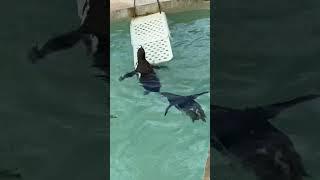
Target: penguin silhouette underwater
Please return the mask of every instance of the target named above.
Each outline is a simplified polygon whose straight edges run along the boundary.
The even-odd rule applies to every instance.
[[[108,42],[107,19],[105,15],[107,8],[107,1],[95,0],[87,0],[85,1],[77,1],[78,5],[78,12],[80,17],[81,23],[79,27],[70,31],[48,39],[46,43],[42,46],[34,45],[32,47],[28,52],[27,56],[30,62],[34,64],[43,59],[49,55],[57,52],[70,49],[80,42],[81,42],[86,46],[87,54],[92,56],[93,60],[92,67],[97,69],[100,72],[94,76],[107,82],[109,78],[109,61],[105,59],[108,55]]]
[[[283,111],[298,104],[320,97],[320,95],[311,94],[311,95],[302,96],[288,101],[260,107],[241,109],[236,109],[214,105],[211,105],[212,120],[211,127],[212,132],[211,137],[211,146],[223,154],[232,156],[239,160],[245,167],[252,169],[259,180],[303,180],[303,177],[308,177],[309,175],[305,169],[300,156],[297,152],[290,138],[283,132],[274,126],[270,121]]]
[[[191,119],[193,123],[196,120],[200,120],[200,119],[204,122],[206,122],[205,118],[206,118],[204,111],[199,103],[195,101],[196,98],[204,94],[209,93],[208,91],[202,93],[186,96],[176,95],[176,94],[165,92],[161,92],[160,94],[168,99],[169,103],[169,105],[166,109],[165,111],[165,115],[167,115],[168,111],[169,111],[170,107],[174,106],[179,110],[186,113]]]

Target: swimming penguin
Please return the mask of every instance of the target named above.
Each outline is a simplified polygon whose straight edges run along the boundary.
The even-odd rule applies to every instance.
[[[205,122],[206,122],[205,117],[206,119],[206,116],[202,108],[199,103],[198,103],[194,100],[199,96],[208,93],[208,91],[202,93],[186,96],[176,95],[176,94],[165,92],[161,92],[160,94],[168,99],[169,103],[169,105],[166,109],[165,112],[165,116],[170,108],[170,107],[174,106],[179,110],[186,113],[192,120],[193,122],[196,120],[200,120],[200,119]]]
[[[138,49],[137,54],[137,58],[138,60],[136,69],[120,77],[119,80],[120,81],[124,80],[126,78],[132,77],[132,76],[140,74],[139,81],[141,83],[145,90],[144,94],[146,95],[147,94],[150,92],[160,92],[161,85],[160,81],[155,72],[154,69],[166,68],[166,66],[154,66],[149,63],[146,59],[145,56],[145,52],[142,46]]]
[[[38,44],[34,45],[28,53],[28,58],[33,64],[44,58],[48,55],[56,52],[69,49],[73,47],[81,41],[86,47],[87,53],[93,56],[93,67],[97,68],[102,73],[96,76],[101,77],[106,80],[109,78],[109,62],[106,58],[108,55],[108,50],[107,48],[109,43],[107,40],[109,35],[107,32],[107,16],[105,16],[107,9],[107,2],[99,0],[77,0],[78,6],[78,13],[80,17],[81,23],[79,28],[70,31],[49,39],[42,47],[38,47]]]
[[[289,101],[258,107],[243,109],[236,109],[213,105],[211,107],[212,119],[211,128],[212,132],[211,139],[211,146],[226,155],[230,155],[240,160],[244,166],[252,169],[258,178],[260,180],[301,180],[305,177],[309,176],[304,167],[300,156],[297,152],[292,142],[288,136],[280,130],[275,127],[269,120],[275,118],[281,112],[295,105],[320,97],[320,95],[306,95]]]
[[[111,113],[110,117],[111,119],[115,118],[119,118],[115,115],[112,115]]]

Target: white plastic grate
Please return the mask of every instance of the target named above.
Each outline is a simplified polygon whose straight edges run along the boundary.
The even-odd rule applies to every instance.
[[[157,13],[132,19],[130,27],[131,39],[131,43],[133,47],[134,61],[134,67],[137,63],[137,51],[140,46],[142,46],[146,53],[146,58],[150,64],[157,64],[169,61],[173,58],[173,55],[170,42],[170,33],[167,22],[166,16],[164,12],[160,12],[162,13]]]

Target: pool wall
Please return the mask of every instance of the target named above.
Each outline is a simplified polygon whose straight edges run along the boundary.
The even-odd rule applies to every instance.
[[[210,9],[210,0],[159,0],[161,5],[161,9],[166,12],[177,12],[193,10],[200,9]],[[134,8],[134,0],[110,0],[110,20],[113,21],[117,21],[125,19],[127,19],[133,16]],[[139,15],[144,15],[146,14],[158,12],[158,9],[157,0],[136,0],[136,14]]]
[[[210,155],[210,148],[209,146],[209,151],[207,159],[205,166],[203,180],[210,180],[210,160],[211,162]]]

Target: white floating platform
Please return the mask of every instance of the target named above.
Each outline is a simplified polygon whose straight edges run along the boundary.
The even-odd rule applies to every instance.
[[[161,12],[162,13],[157,13],[145,16],[138,17],[131,20],[130,29],[131,39],[131,43],[133,47],[134,61],[134,68],[137,64],[137,51],[140,46],[144,48],[146,55],[147,61],[151,64],[158,64],[170,61],[173,57],[170,41],[170,33],[165,13]]]

